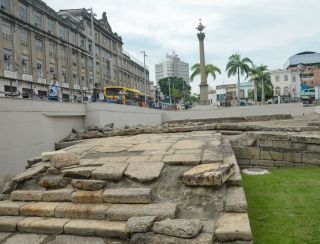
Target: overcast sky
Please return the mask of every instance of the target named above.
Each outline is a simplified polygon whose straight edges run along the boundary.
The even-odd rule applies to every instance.
[[[271,69],[281,68],[287,59],[293,54],[304,51],[319,51],[320,37],[320,29],[318,25],[320,21],[320,0],[184,0],[102,0],[86,1],[44,0],[48,5],[56,10],[72,8],[93,7],[99,18],[105,10],[113,31],[121,35],[124,43],[123,47],[139,59],[143,59],[140,50],[145,50],[148,56],[146,61],[150,71],[150,79],[155,80],[154,65],[165,58],[166,53],[176,52],[182,60],[188,62],[190,67],[199,61],[198,42],[195,29],[201,17],[206,28],[205,48],[206,62],[217,65],[224,73],[218,76],[216,81],[208,80],[210,85],[236,82],[236,77],[227,78],[224,71],[229,56],[236,52],[251,59],[256,64],[265,64]],[[191,83],[193,92],[200,92],[198,87],[200,76]]]

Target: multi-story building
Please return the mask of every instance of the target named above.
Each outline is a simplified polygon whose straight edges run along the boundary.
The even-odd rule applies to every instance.
[[[96,72],[95,81],[102,86],[119,85],[137,89],[144,92],[144,80],[149,81],[149,70],[144,71],[144,66],[123,50],[122,38],[115,32],[113,32],[104,13],[101,19],[96,19],[85,9],[79,9],[63,10],[56,12],[40,0],[0,0],[0,23],[1,27],[0,46],[1,61],[0,66],[0,94],[17,90],[21,92],[24,97],[29,97],[31,93],[40,96],[47,96],[49,83],[53,76],[57,78],[62,88],[62,100],[70,100],[77,91],[90,92],[94,85],[94,69]]]
[[[155,65],[155,70],[156,82],[163,78],[172,77],[176,76],[177,77],[182,77],[187,84],[189,84],[190,80],[189,75],[189,64],[180,60],[180,58],[174,53],[176,52],[172,52],[172,55],[168,54],[166,55],[166,59],[164,60],[160,63]]]
[[[209,104],[213,106],[217,106],[217,95],[216,90],[211,87],[209,87],[208,92],[208,96]]]
[[[217,102],[218,105],[227,107],[234,106],[236,103],[236,89],[237,85],[235,84],[225,84],[223,85],[218,85],[216,86]]]

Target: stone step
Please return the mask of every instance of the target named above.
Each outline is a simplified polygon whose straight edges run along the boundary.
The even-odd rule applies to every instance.
[[[118,221],[96,220],[77,219],[59,218],[35,217],[28,217],[6,216],[0,216],[0,232],[16,232],[16,231],[28,233],[43,234],[52,234],[59,235],[61,234],[91,236],[112,237],[127,239],[128,237],[128,233],[126,229],[126,221]]]
[[[27,190],[19,190],[11,192],[11,200],[16,201],[55,202],[65,202],[86,203],[147,203],[151,203],[151,188],[120,188],[116,189],[107,189],[103,190],[91,191],[68,189],[63,189],[43,191]],[[92,185],[92,182],[88,183]]]
[[[247,211],[247,203],[244,191],[242,186],[240,187],[231,187],[227,188],[227,194],[226,198],[225,211],[228,212],[246,213]]]

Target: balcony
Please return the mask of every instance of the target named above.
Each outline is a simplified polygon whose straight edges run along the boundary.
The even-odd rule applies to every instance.
[[[4,77],[13,79],[17,79],[17,72],[16,72],[5,70],[4,73]]]
[[[70,85],[69,87],[69,83],[61,83],[61,87],[64,88],[68,88],[69,90]]]
[[[46,79],[40,78],[38,78],[37,81],[37,83],[43,84],[47,84]]]
[[[73,89],[78,90],[80,90],[80,85],[75,85],[74,84]]]
[[[26,74],[22,74],[22,80],[27,81],[28,81],[32,82],[33,80],[33,76],[31,75]]]

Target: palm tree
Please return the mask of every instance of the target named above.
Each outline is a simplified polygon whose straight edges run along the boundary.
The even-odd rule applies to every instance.
[[[261,65],[257,67],[258,72],[257,73],[257,78],[256,76],[257,81],[261,83],[261,101],[263,105],[265,102],[265,84],[271,82],[270,72],[269,71],[267,66],[265,65]]]
[[[254,63],[250,69],[249,75],[253,81],[254,89],[254,103],[256,106],[257,102],[257,83],[256,85],[257,81],[258,75],[260,71],[256,65],[255,67]]]
[[[246,74],[246,78],[248,77],[250,69],[251,64],[252,66],[252,61],[248,58],[246,57],[242,59],[240,54],[236,53],[237,54],[234,54],[229,57],[229,61],[226,66],[226,69],[228,77],[235,75],[237,75],[238,79],[237,92],[237,104],[239,107],[240,103],[240,73],[242,77],[245,73]]]
[[[212,76],[213,80],[217,79],[216,78],[216,73],[217,73],[221,74],[221,70],[216,66],[212,64],[207,64],[205,67],[206,80],[207,80],[209,75]],[[190,79],[191,77],[191,81],[193,81],[194,77],[201,74],[200,68],[200,64],[198,62],[191,67],[192,73]]]

